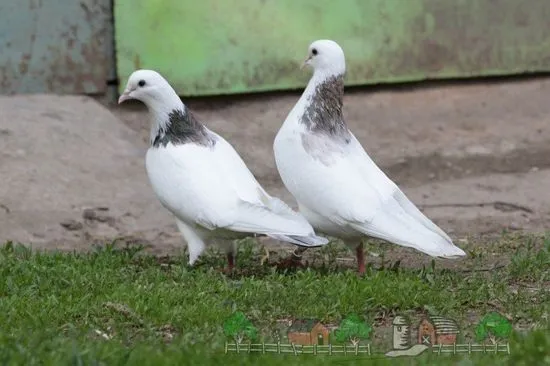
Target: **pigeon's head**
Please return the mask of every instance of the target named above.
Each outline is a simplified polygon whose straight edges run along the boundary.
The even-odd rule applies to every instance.
[[[135,99],[144,103],[149,109],[158,110],[162,105],[177,102],[181,103],[181,101],[171,86],[158,72],[151,70],[142,70],[133,71],[129,78],[125,89],[118,100],[119,104],[128,100]]]
[[[331,40],[317,40],[310,44],[308,51],[308,56],[302,67],[309,65],[317,72],[321,72],[332,75],[337,75],[345,73],[345,57],[342,48],[335,42]]]

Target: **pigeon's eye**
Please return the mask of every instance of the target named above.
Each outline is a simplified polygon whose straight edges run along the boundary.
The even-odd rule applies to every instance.
[[[318,53],[317,49],[315,48],[312,49],[312,54],[315,55],[319,54]]]
[[[138,86],[141,87],[145,86],[146,84],[145,80],[141,79],[143,80],[141,80],[138,82]]]

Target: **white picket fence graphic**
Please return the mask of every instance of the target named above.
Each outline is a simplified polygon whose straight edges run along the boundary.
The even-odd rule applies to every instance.
[[[371,348],[370,344],[353,346],[354,345],[302,345],[278,343],[259,343],[255,344],[249,343],[241,343],[239,344],[226,342],[225,347],[225,353],[233,352],[240,353],[246,353],[257,352],[265,354],[266,353],[291,354],[297,355],[304,354],[311,354],[316,355],[320,354],[329,355],[371,355]]]
[[[354,346],[352,345],[303,345],[280,343],[231,343],[225,342],[225,353],[260,353],[264,354],[268,353],[287,354],[302,355],[300,354],[323,355],[365,355],[372,356],[371,344]],[[448,354],[468,353],[469,354],[482,352],[485,353],[505,353],[510,354],[510,347],[509,343],[498,344],[476,344],[468,343],[466,344],[441,344],[435,345],[430,348],[432,353],[439,355]]]
[[[509,343],[499,344],[498,343],[492,344],[473,344],[470,343],[466,344],[451,344],[445,345],[441,344],[432,346],[432,353],[442,354],[473,353],[477,352],[490,353],[495,353],[504,352],[510,355],[510,348]]]

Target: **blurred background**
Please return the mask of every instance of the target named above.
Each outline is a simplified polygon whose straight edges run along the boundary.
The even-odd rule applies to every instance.
[[[41,247],[76,248],[117,236],[150,244],[153,251],[164,253],[180,247],[182,242],[171,219],[152,195],[143,166],[150,123],[142,105],[117,106],[114,102],[132,71],[141,67],[161,72],[204,123],[231,142],[266,189],[295,206],[295,202],[282,185],[274,165],[271,146],[276,133],[310,77],[310,71],[298,69],[312,40],[328,38],[337,41],[345,51],[348,66],[344,112],[349,126],[373,158],[422,210],[454,237],[499,233],[505,230],[544,231],[550,222],[550,82],[545,73],[550,70],[550,3],[546,0],[458,0],[447,2],[436,0],[299,0],[200,0],[82,0],[71,2],[58,0],[9,1],[0,3],[0,110],[0,242],[11,239]]]

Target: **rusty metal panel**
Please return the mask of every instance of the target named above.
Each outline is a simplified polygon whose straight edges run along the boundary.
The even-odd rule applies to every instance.
[[[107,81],[114,69],[112,11],[111,0],[80,0],[76,1],[56,0],[1,0],[0,5],[0,13],[2,17],[0,24],[0,94],[27,93],[56,93],[60,94],[75,93],[95,94],[105,92],[107,88]]]
[[[118,75],[123,80],[136,68],[155,68],[167,77],[181,95],[205,95],[302,88],[310,75],[298,69],[309,43],[314,40],[324,38],[334,39],[343,47],[347,57],[348,72],[346,78],[347,85],[410,81],[432,78],[466,77],[488,75],[500,75],[550,70],[550,0],[272,0],[116,0],[115,5],[115,19]]]

